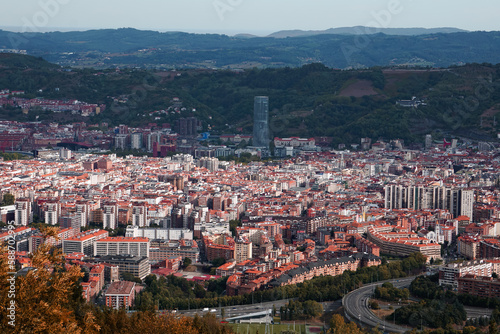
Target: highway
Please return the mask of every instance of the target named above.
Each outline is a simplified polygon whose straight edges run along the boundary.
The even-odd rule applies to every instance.
[[[272,309],[274,305],[279,313],[280,307],[285,305],[291,299],[285,299],[283,300],[279,300],[268,302],[258,303],[243,305],[239,305],[222,307],[225,313],[225,318],[240,316],[245,314],[263,311],[267,309]],[[333,311],[337,309],[342,306],[342,300],[338,300],[333,302],[322,302],[323,308],[325,312]],[[201,315],[208,312],[201,309],[193,309],[191,310],[179,310],[178,313],[188,316],[193,316],[197,314]],[[216,308],[209,308],[209,310],[215,309],[217,311],[213,313],[218,317],[221,315],[219,306]]]
[[[374,288],[377,286],[381,286],[384,282],[376,282],[378,283],[369,284],[351,292],[345,296],[342,301],[343,307],[344,305],[346,315],[350,320],[355,321],[365,326],[372,328],[378,325],[378,328],[383,330],[385,332],[404,333],[410,329],[410,328],[397,325],[385,321],[379,318],[372,312],[368,306],[369,300],[373,293]],[[408,286],[415,277],[408,277],[390,281],[394,286],[400,288]]]
[[[493,310],[491,309],[480,308],[476,307],[472,307],[464,306],[464,308],[467,314],[467,318],[469,319],[472,318],[477,318],[485,316],[491,316]]]
[[[242,305],[228,306],[223,307],[225,314],[225,318],[233,317],[243,315],[250,313],[258,312],[262,311],[266,309],[272,309],[273,305],[274,305],[278,311],[280,307],[285,305],[290,299],[283,299],[285,300],[280,300],[269,302],[258,303]],[[193,309],[191,310],[178,310],[179,314],[182,314],[188,316],[193,316],[196,314],[202,315],[208,312],[201,309]],[[210,309],[216,309],[215,315],[219,317],[221,315],[219,306],[216,308],[208,308]]]
[[[403,333],[411,329],[411,328],[401,326],[390,323],[379,318],[372,312],[368,305],[369,300],[373,293],[374,288],[381,285],[387,281],[370,284],[362,287],[349,293],[343,298],[342,303],[345,309],[345,313],[350,320],[358,322],[365,326],[372,328],[379,324],[379,328],[387,332]],[[483,316],[490,316],[493,310],[474,307],[463,307],[467,313],[467,318],[477,318]],[[401,288],[409,286],[414,277],[389,280],[395,287]]]

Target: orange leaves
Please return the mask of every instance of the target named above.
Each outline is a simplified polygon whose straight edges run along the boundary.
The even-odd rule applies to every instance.
[[[163,315],[159,316],[151,312],[141,312],[127,313],[123,310],[116,311],[107,309],[103,311],[82,301],[79,285],[79,278],[83,276],[80,267],[67,265],[60,250],[53,247],[48,243],[43,243],[31,257],[33,269],[24,276],[15,277],[15,293],[16,319],[14,327],[9,325],[5,315],[11,300],[8,296],[9,284],[6,278],[11,277],[7,259],[8,252],[0,244],[0,315],[0,333],[46,333],[91,334],[103,333],[158,334],[168,333],[177,334],[226,334],[231,333],[230,328],[222,326],[212,314],[199,318],[176,317],[172,315]],[[53,229],[49,228],[44,231],[46,239],[56,236]]]

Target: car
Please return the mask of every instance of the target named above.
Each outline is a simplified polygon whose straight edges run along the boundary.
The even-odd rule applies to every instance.
[[[203,308],[203,310],[201,311],[205,312],[209,311],[209,308]]]
[[[211,314],[212,313],[215,313],[216,311],[216,309],[210,309]]]

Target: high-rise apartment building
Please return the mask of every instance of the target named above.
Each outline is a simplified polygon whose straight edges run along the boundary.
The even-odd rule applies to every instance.
[[[133,206],[132,209],[132,225],[140,227],[150,226],[149,225],[147,221],[147,207],[145,206]]]
[[[15,225],[20,226],[27,226],[32,220],[32,210],[31,201],[27,198],[21,198],[15,201]]]
[[[124,134],[119,134],[115,135],[115,148],[124,150],[128,148],[128,136],[130,135]]]
[[[75,214],[79,219],[80,225],[81,227],[85,227],[87,226],[88,218],[88,207],[86,204],[82,203],[77,203],[75,206],[76,211]]]
[[[103,228],[105,229],[107,228],[116,229],[118,224],[118,206],[116,205],[105,205],[102,207],[103,221]]]
[[[59,212],[58,207],[58,203],[47,203],[46,206],[47,209],[44,213],[45,223],[49,225],[56,225],[58,222]]]
[[[143,134],[139,132],[135,133],[134,132],[131,136],[131,149],[135,149],[139,150],[143,148]]]
[[[180,136],[196,136],[197,134],[198,128],[200,124],[199,120],[195,117],[189,117],[185,118],[180,118],[180,119],[176,121],[176,128]]]
[[[268,120],[269,108],[269,98],[266,96],[256,96],[254,100],[254,116],[253,139],[253,146],[258,147],[262,147],[269,148],[269,124]]]
[[[455,218],[462,215],[469,217],[472,222],[473,218],[474,190],[457,188],[453,188],[442,186],[435,187],[417,186],[413,185],[409,186],[390,184],[385,186],[385,209],[398,209],[407,208],[416,210],[427,209],[439,209],[448,210]]]

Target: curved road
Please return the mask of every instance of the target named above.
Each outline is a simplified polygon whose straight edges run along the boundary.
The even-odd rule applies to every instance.
[[[375,287],[381,285],[386,282],[391,282],[396,287],[400,288],[409,286],[411,282],[416,276],[403,278],[369,284],[351,292],[342,298],[342,305],[344,306],[347,317],[351,320],[372,328],[378,325],[380,329],[391,332],[400,333],[404,333],[412,328],[397,325],[385,321],[377,317],[371,310],[368,305],[368,302],[372,295]],[[478,318],[484,316],[491,316],[492,310],[483,308],[471,307],[464,307],[468,318]]]
[[[349,293],[343,298],[342,303],[345,309],[346,316],[351,320],[372,328],[378,325],[378,328],[386,332],[404,333],[411,328],[396,325],[385,321],[377,317],[368,307],[368,302],[371,297],[376,286],[380,286],[385,282],[391,282],[396,287],[400,288],[408,286],[415,277],[408,277],[370,284],[362,287]]]

